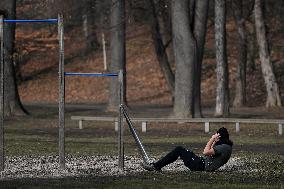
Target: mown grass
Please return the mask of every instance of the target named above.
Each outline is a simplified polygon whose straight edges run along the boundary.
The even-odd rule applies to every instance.
[[[261,172],[241,172],[237,173],[228,171],[210,173],[204,172],[169,172],[157,173],[145,172],[135,175],[118,176],[108,177],[97,177],[93,176],[58,178],[38,179],[31,179],[27,178],[11,180],[4,180],[0,181],[0,188],[90,188],[199,188],[283,188],[284,182],[284,153],[282,149],[284,145],[284,137],[276,134],[274,126],[269,126],[253,125],[250,129],[244,128],[237,135],[231,128],[231,135],[235,145],[233,157],[238,157],[247,158],[246,166],[259,170]],[[38,118],[40,119],[23,118],[17,120],[9,121],[5,129],[5,152],[6,156],[19,156],[58,155],[58,142],[57,121],[55,118],[49,119]],[[67,121],[66,134],[66,154],[75,155],[117,155],[117,134],[109,123],[89,124],[82,130],[78,130],[76,122]],[[159,134],[159,127],[154,127],[146,133],[141,133],[138,128],[139,135],[146,149],[150,156],[159,157],[177,145],[184,145],[188,147],[192,147],[197,153],[201,152],[210,135],[202,132],[192,134],[193,130],[185,134],[184,131],[173,129],[166,135]],[[137,148],[132,137],[126,129],[125,131],[125,154],[139,156]],[[252,127],[258,130],[252,132]],[[277,150],[270,150],[273,148]]]
[[[32,155],[57,154],[58,146],[57,135],[50,135],[46,134],[42,135],[30,134],[21,134],[21,130],[10,132],[8,128],[5,137],[5,152],[7,156],[28,155]],[[92,155],[116,155],[117,151],[117,136],[107,137],[85,137],[67,136],[65,141],[66,143],[66,149],[67,153],[81,155],[79,154]],[[171,137],[169,136],[165,137],[161,136],[148,136],[144,134],[140,137],[147,150],[156,155],[161,153],[167,151],[174,146],[179,145],[184,145],[190,148],[192,143],[203,148],[210,136],[188,136],[190,137],[182,136],[181,137],[175,136]],[[249,145],[254,146],[261,145],[268,148],[275,146],[278,147],[284,146],[284,137],[278,136],[268,136],[259,138],[250,136],[246,136],[243,134],[232,137],[235,144],[240,147]],[[132,136],[124,136],[126,154],[135,155],[137,151],[135,143]]]
[[[166,172],[162,174],[158,173],[147,173],[136,175],[112,177],[96,177],[92,176],[88,177],[82,177],[42,179],[20,179],[16,181],[2,181],[1,185],[4,188],[30,188],[34,189],[41,188],[108,188],[122,188],[126,189],[139,188],[190,188],[196,189],[209,188],[222,188],[226,189],[247,188],[255,189],[258,188],[282,188],[284,181],[276,177],[270,178],[257,174],[252,174],[250,173],[237,175],[232,173],[224,172],[209,173],[205,172]]]

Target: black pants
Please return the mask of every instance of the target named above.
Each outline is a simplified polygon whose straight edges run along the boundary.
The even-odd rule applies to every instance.
[[[163,167],[175,161],[180,157],[183,161],[185,166],[189,168],[190,170],[195,171],[203,171],[205,167],[204,161],[202,157],[199,157],[195,155],[192,151],[188,150],[181,146],[178,146],[164,157],[155,163],[153,164],[155,168],[159,170]]]

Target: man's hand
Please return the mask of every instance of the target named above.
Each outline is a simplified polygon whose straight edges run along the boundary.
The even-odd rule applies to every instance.
[[[211,138],[215,141],[213,142],[215,142],[219,141],[221,136],[219,135],[221,134],[217,133],[213,135],[212,136]]]
[[[214,144],[218,141],[219,141],[220,137],[220,135],[221,134],[217,133],[213,135],[212,136],[206,145],[204,149],[203,154],[207,156],[212,155],[216,154],[215,153],[214,149],[213,148]]]

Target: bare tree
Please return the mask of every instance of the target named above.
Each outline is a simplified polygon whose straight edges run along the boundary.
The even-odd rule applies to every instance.
[[[4,102],[5,114],[6,116],[27,114],[26,110],[23,107],[21,103],[18,91],[16,80],[15,67],[14,69],[13,58],[14,49],[15,37],[15,23],[5,23],[4,28],[4,54],[5,78],[5,91]],[[7,12],[7,18],[10,19],[15,19],[16,17],[16,0],[2,0],[0,3],[0,7]]]
[[[96,6],[95,8],[96,1],[94,0],[86,0],[81,3],[84,3],[83,8],[82,21],[83,19],[83,27],[84,35],[86,43],[86,52],[89,52],[90,50],[94,50],[98,49],[99,45],[99,44],[95,30],[96,28],[95,16]]]
[[[264,0],[255,0],[254,11],[255,23],[257,38],[257,40],[259,48],[259,55],[261,64],[262,72],[266,86],[267,93],[266,106],[267,107],[273,107],[282,106],[279,89],[273,70],[273,68],[270,57],[268,44],[267,40],[265,24],[263,8],[264,4]]]
[[[157,16],[161,15],[159,20],[161,33],[163,34],[162,36],[163,40],[165,43],[165,48],[168,48],[172,41],[172,31],[171,18],[170,1],[172,0],[160,0],[159,3],[159,9],[160,11],[158,15]],[[169,61],[172,62],[173,62],[174,57],[172,49],[168,49],[167,54],[169,57]]]
[[[256,32],[255,27],[250,28],[252,29],[246,28],[247,40],[247,70],[248,72],[252,72],[256,70],[256,65],[255,60],[257,56],[257,51]],[[244,7],[249,7],[247,12],[245,16],[244,14],[244,18],[248,18],[246,20],[252,25],[255,23],[253,13],[255,0],[251,0],[247,1],[243,1]]]
[[[235,21],[236,23],[238,36],[237,45],[238,52],[237,57],[238,67],[237,65],[236,82],[235,97],[233,102],[233,106],[236,107],[241,107],[245,105],[246,103],[246,79],[247,49],[247,41],[245,27],[245,20],[243,16],[243,1],[241,0],[232,0],[232,7],[234,14]]]
[[[149,11],[151,25],[151,29],[152,37],[154,44],[158,61],[160,65],[160,67],[165,78],[169,88],[173,95],[174,93],[174,75],[170,65],[166,51],[162,37],[160,31],[160,27],[156,11],[155,4],[153,0],[147,0],[147,3]]]
[[[229,97],[228,76],[228,65],[227,60],[226,39],[226,0],[215,0],[215,30],[216,56],[217,66],[216,70],[217,80],[216,101],[215,117],[216,116],[223,116],[225,117],[229,115]]]
[[[189,16],[191,27],[191,28],[195,27],[193,26],[194,22],[195,14],[195,9],[196,3],[199,3],[195,1],[197,0],[189,0]]]
[[[123,0],[112,0],[111,13],[111,42],[110,40],[111,55],[110,72],[117,72],[122,69],[124,74],[124,86],[126,86],[126,61],[125,38],[125,1]],[[111,78],[110,80],[109,99],[108,106],[108,110],[112,111],[116,111],[118,110],[119,100],[119,89],[118,82],[117,78]],[[124,101],[126,104],[126,87],[124,87]]]
[[[194,30],[194,34],[196,42],[197,48],[197,60],[195,64],[194,79],[194,117],[202,117],[201,102],[201,73],[204,50],[204,49],[207,27],[208,14],[209,2],[208,0],[201,0],[203,1],[198,0],[195,5],[194,14],[193,24]]]
[[[175,82],[175,88],[174,111],[174,116],[180,118],[185,118],[192,117],[192,103],[193,75],[194,63],[196,60],[196,46],[193,34],[190,26],[189,13],[188,15],[189,7],[189,0],[172,0],[171,3],[172,23],[173,41],[173,46],[176,65]]]

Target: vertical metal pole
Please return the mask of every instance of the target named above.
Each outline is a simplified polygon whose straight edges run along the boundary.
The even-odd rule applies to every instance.
[[[119,170],[123,171],[124,169],[124,150],[123,133],[123,114],[122,110],[123,98],[124,93],[123,95],[124,88],[123,83],[123,70],[121,70],[120,69],[118,78],[119,80],[119,110],[118,127],[118,152],[119,150],[118,159],[118,164]]]
[[[1,66],[0,75],[0,114],[1,114],[0,117],[0,171],[3,171],[4,169],[4,20],[3,16],[0,16],[0,37],[1,51],[0,58],[1,63],[0,68]]]
[[[65,117],[64,113],[65,103],[65,84],[64,65],[64,34],[63,21],[63,17],[62,15],[58,15],[58,26],[59,46],[59,94],[59,168],[61,169],[65,169]]]

